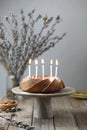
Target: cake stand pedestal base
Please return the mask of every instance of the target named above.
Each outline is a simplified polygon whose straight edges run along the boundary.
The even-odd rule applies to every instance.
[[[70,87],[67,87],[67,86],[59,92],[55,93],[44,94],[40,93],[33,93],[25,92],[20,89],[20,87],[18,87],[12,88],[12,92],[18,95],[25,96],[33,97],[34,99],[34,111],[33,116],[36,118],[52,118],[53,116],[51,102],[51,98],[54,97],[67,95],[72,93],[75,92],[75,89]]]
[[[34,116],[33,114],[34,118],[53,118],[52,108],[51,103],[51,98],[49,97],[35,97],[34,100]]]

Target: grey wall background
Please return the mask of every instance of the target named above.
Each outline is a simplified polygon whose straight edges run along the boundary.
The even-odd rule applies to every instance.
[[[22,8],[23,10],[24,8],[25,14],[32,10],[32,9],[36,9],[36,14],[40,13],[41,14],[43,15],[48,14],[48,16],[52,16],[56,17],[59,14],[63,20],[57,27],[56,32],[58,34],[62,34],[63,32],[67,32],[67,34],[65,38],[53,48],[46,52],[38,58],[39,62],[42,57],[44,58],[46,64],[45,67],[45,74],[49,74],[49,64],[51,57],[55,61],[56,58],[58,58],[59,62],[58,74],[63,80],[65,84],[65,85],[75,87],[73,88],[80,89],[87,89],[87,12],[87,0],[0,0],[0,15],[3,20],[4,18],[4,16],[8,16],[10,12],[10,11],[14,11],[15,13],[19,14],[19,10]],[[8,83],[6,83],[7,76],[6,72],[2,66],[0,64],[0,89],[5,86],[8,87]],[[34,71],[33,65],[32,66],[32,75]],[[25,76],[26,76],[28,72],[26,69]],[[54,68],[56,67],[54,66],[53,66]],[[4,91],[6,94],[5,90]]]

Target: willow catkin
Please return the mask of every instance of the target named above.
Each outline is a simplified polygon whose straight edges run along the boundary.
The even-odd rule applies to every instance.
[[[52,47],[54,47],[56,43],[57,43],[64,37],[66,33],[62,34],[59,38],[59,35],[56,35],[55,37],[54,33],[56,29],[56,25],[61,22],[60,16],[57,16],[57,18],[49,17],[47,15],[43,16],[40,14],[34,17],[35,11],[36,10],[32,10],[32,11],[28,13],[28,16],[25,15],[23,10],[21,10],[20,13],[20,19],[18,19],[17,15],[15,15],[11,10],[10,16],[6,17],[5,16],[6,24],[0,20],[0,62],[2,62],[8,73],[9,75],[9,73],[13,75],[17,81],[19,81],[23,74],[28,64],[28,60],[31,58],[32,60],[36,58],[40,55],[41,55],[46,51],[47,51]],[[42,22],[42,26],[40,27],[39,28],[37,33],[35,29],[37,25],[36,23],[40,24],[38,23],[41,22]],[[28,18],[28,20],[25,19]]]

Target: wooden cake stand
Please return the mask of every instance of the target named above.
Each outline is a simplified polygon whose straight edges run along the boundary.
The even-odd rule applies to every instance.
[[[51,97],[64,96],[72,93],[75,92],[75,89],[70,87],[66,87],[59,92],[55,93],[44,94],[40,93],[31,93],[22,91],[19,87],[14,87],[16,88],[12,88],[12,92],[15,94],[23,96],[29,96],[30,98],[30,96],[34,98],[34,109],[35,107],[34,112],[34,117],[37,118],[52,118],[53,116],[52,108],[51,103]]]

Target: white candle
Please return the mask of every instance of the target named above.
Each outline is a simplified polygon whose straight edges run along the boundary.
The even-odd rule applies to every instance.
[[[35,76],[37,79],[38,71],[38,60],[36,58],[35,63]]]
[[[33,60],[29,59],[29,63],[28,67],[29,73],[29,79],[31,76],[31,61]]]
[[[41,59],[42,67],[42,77],[44,80],[44,59]]]
[[[50,63],[50,76],[52,79],[52,68],[53,60],[51,58]]]
[[[57,78],[58,68],[58,60],[56,58],[56,63],[55,74],[55,78]]]

